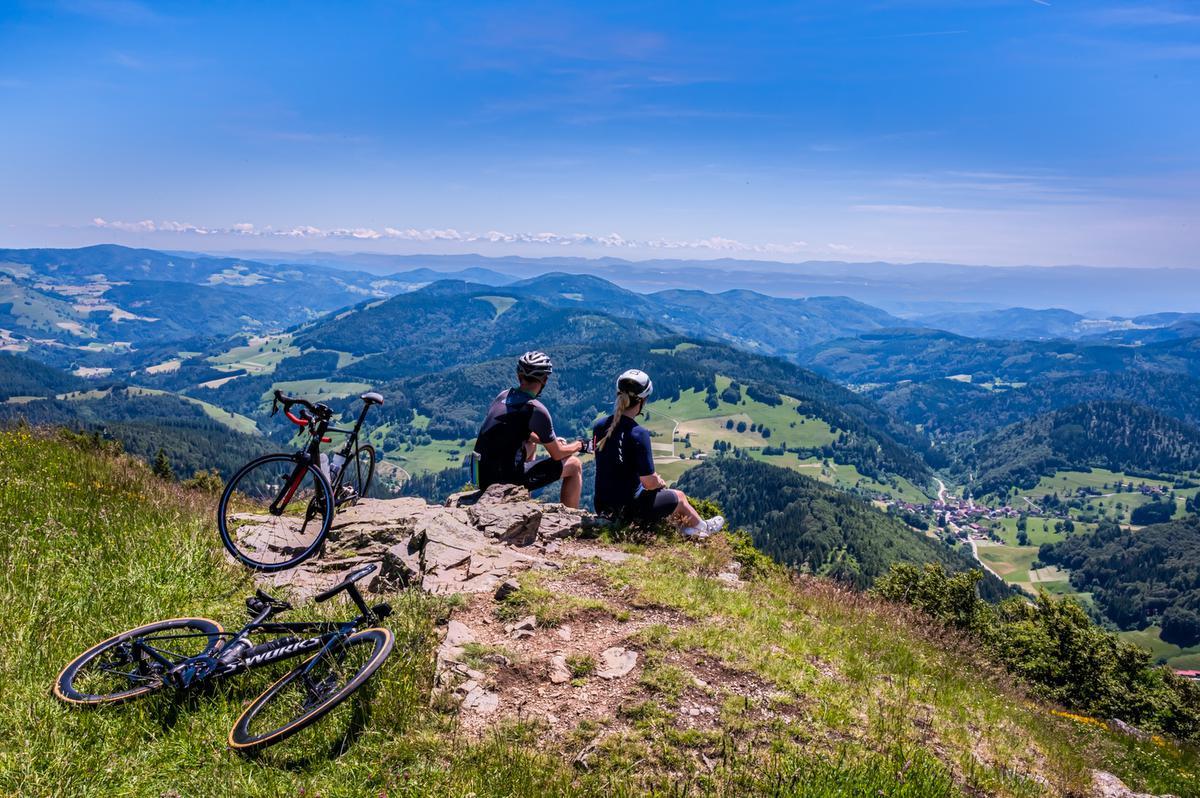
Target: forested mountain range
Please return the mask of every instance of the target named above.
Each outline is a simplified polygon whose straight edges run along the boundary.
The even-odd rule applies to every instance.
[[[303,265],[280,267],[240,259],[173,255],[153,250],[100,245],[78,249],[0,250],[0,328],[51,349],[55,346],[71,348],[90,343],[173,341],[209,336],[223,337],[240,332],[279,329],[361,301],[364,297],[385,296],[406,289],[403,284],[365,273]]]
[[[1102,524],[1094,534],[1072,536],[1059,543],[1043,545],[1038,556],[1041,560],[1070,570],[1072,583],[1078,590],[1090,592],[1103,614],[1123,629],[1140,629],[1150,624],[1161,625],[1163,641],[1184,647],[1200,644],[1200,517],[1193,516],[1188,519],[1149,526],[1135,532],[1124,530],[1114,524]]]
[[[750,530],[755,546],[782,563],[864,587],[888,572],[892,564],[900,562],[939,563],[952,572],[978,567],[968,550],[948,547],[905,524],[899,517],[885,514],[868,503],[790,470],[747,459],[725,457],[712,460],[685,473],[678,485],[686,493],[716,500],[726,510],[730,524]],[[992,598],[1001,598],[1009,592],[999,580],[992,576],[984,581],[984,594]]]
[[[975,383],[1016,382],[1137,370],[1172,372],[1200,376],[1200,339],[1192,338],[1135,346],[1069,341],[1017,341],[971,338],[929,329],[892,329],[831,341],[801,353],[801,359],[820,373],[845,382],[864,384],[890,383],[904,380],[923,381],[960,376]]]
[[[527,349],[542,348],[553,356],[557,368],[545,395],[564,432],[582,433],[612,404],[614,376],[634,363],[654,375],[657,398],[678,396],[681,391],[713,392],[718,375],[738,380],[762,397],[777,397],[781,392],[803,403],[796,410],[824,419],[839,432],[829,451],[836,461],[856,464],[864,474],[898,474],[924,485],[929,479],[928,467],[916,450],[926,449],[925,438],[907,425],[892,419],[870,400],[786,361],[743,352],[728,346],[683,340],[655,324],[614,317],[588,308],[552,306],[535,299],[487,287],[445,281],[381,302],[369,302],[298,329],[292,343],[307,354],[284,358],[269,376],[242,376],[203,394],[210,402],[252,415],[273,383],[317,377],[372,384],[393,398],[379,413],[399,438],[417,434],[445,440],[474,438],[482,408],[499,391],[513,383],[514,356]],[[353,355],[341,367],[336,351]],[[166,374],[160,382],[170,385],[177,378]]]
[[[358,303],[414,291],[454,276],[474,279],[473,287],[491,287],[500,298],[531,298],[553,305],[660,325],[675,332],[730,343],[768,354],[793,355],[802,348],[832,338],[893,325],[900,321],[880,309],[841,297],[782,299],[744,290],[713,294],[691,290],[672,290],[639,295],[595,276],[554,273],[519,281],[491,270],[467,267],[447,275],[423,267],[384,275],[326,265],[288,261],[268,262],[102,245],[73,250],[0,250],[0,327],[7,335],[48,351],[43,354],[61,364],[110,365],[109,353],[79,350],[84,344],[125,342],[137,348],[161,340],[203,348],[208,340],[237,333],[279,330]]]
[[[161,448],[177,475],[188,478],[198,471],[215,469],[227,477],[248,460],[276,448],[260,435],[243,431],[247,425],[223,416],[219,411],[173,395],[149,393],[141,389],[116,385],[100,388],[82,385],[83,381],[23,358],[0,353],[0,374],[6,375],[2,392],[23,398],[20,402],[0,402],[0,425],[23,422],[35,425],[56,425],[120,441],[125,450],[149,460],[153,459]],[[7,386],[9,374],[13,376],[14,387]]]
[[[693,289],[670,289],[647,294],[636,293],[594,276],[551,273],[512,284],[506,288],[560,307],[586,307],[619,317],[659,323],[678,333],[727,343],[761,353],[792,357],[805,348],[840,336],[900,325],[905,322],[881,309],[844,297],[781,298],[743,289],[714,293]]]
[[[1041,476],[1048,476],[1061,469],[1094,467],[1136,473],[1170,474],[1200,470],[1200,429],[1131,402],[1096,401],[1042,414],[1007,427],[983,438],[973,445],[963,459],[963,467],[975,475],[972,485],[978,494],[1005,492],[1011,487],[1033,488]]]

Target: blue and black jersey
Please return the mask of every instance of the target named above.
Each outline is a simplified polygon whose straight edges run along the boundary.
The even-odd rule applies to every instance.
[[[641,477],[652,475],[655,471],[649,432],[630,417],[622,415],[617,421],[617,426],[603,448],[596,451],[595,506],[600,513],[621,509],[633,504],[641,486]],[[594,439],[598,442],[602,440],[613,421],[612,415],[595,424],[593,431]]]
[[[479,485],[484,488],[495,483],[524,484],[526,471],[524,446],[532,431],[543,444],[556,438],[551,417],[545,406],[533,396],[519,389],[515,388],[503,391],[492,401],[476,442],[475,451],[479,456]]]

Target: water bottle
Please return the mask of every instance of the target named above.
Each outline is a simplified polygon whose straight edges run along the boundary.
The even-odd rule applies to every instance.
[[[328,474],[331,484],[335,481],[343,466],[347,459],[342,453],[334,453],[329,459]]]
[[[325,452],[321,452],[319,456],[318,466],[322,474],[329,480],[330,475],[329,458]]]

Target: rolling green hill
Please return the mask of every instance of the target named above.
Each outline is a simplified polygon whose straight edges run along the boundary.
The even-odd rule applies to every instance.
[[[1152,625],[1161,627],[1161,641],[1184,648],[1200,645],[1200,518],[1193,516],[1184,520],[1148,526],[1135,532],[1124,530],[1112,523],[1101,524],[1094,534],[1072,536],[1061,542],[1042,545],[1038,559],[1069,570],[1071,583],[1078,590],[1091,592],[1098,609],[1121,628],[1140,630]]]
[[[509,289],[560,307],[584,307],[618,317],[660,323],[678,334],[718,341],[759,353],[789,357],[817,343],[861,332],[903,325],[901,320],[878,308],[844,297],[779,298],[748,290],[731,290],[715,293],[694,289],[670,289],[647,294],[636,293],[594,276],[553,272],[512,284]]]
[[[61,425],[106,439],[118,441],[125,450],[148,461],[153,460],[160,449],[165,453],[176,475],[188,478],[198,471],[215,469],[227,478],[248,460],[277,448],[257,433],[251,420],[191,399],[142,388],[110,385],[22,402],[0,402],[0,425],[9,429],[17,423]]]
[[[976,475],[972,486],[977,494],[1004,493],[1011,487],[1033,488],[1041,477],[1053,475],[1057,470],[1093,467],[1134,473],[1175,474],[1200,470],[1200,429],[1130,402],[1092,402],[1040,415],[1001,430],[980,440],[964,459],[963,467]]]
[[[85,380],[26,357],[0,351],[0,402],[15,397],[50,397],[57,394],[80,389],[86,384]]]
[[[807,440],[796,432],[795,445],[817,444],[822,456],[856,468],[859,473],[876,479],[895,474],[922,486],[930,480],[928,466],[909,444],[920,445],[920,437],[902,425],[895,425],[872,403],[803,369],[775,359],[747,355],[729,347],[707,344],[676,349],[674,339],[663,342],[552,346],[546,348],[556,363],[555,374],[543,397],[554,416],[560,436],[588,435],[593,421],[612,407],[614,376],[634,364],[648,371],[654,380],[656,401],[671,403],[700,394],[715,417],[722,414],[718,385],[727,386],[730,378],[742,381],[737,396],[756,400],[771,419],[779,415],[780,395],[788,396],[788,412],[799,428],[807,422],[819,421],[835,434],[831,440]],[[427,442],[457,441],[459,450],[472,444],[488,401],[513,382],[513,360],[509,357],[378,384],[391,400],[380,411],[377,424],[386,422],[393,447],[413,438],[430,438]],[[358,373],[359,362],[337,372],[349,379]],[[775,424],[784,441],[794,430]]]
[[[899,518],[880,511],[867,502],[834,489],[811,478],[783,468],[751,460],[725,457],[712,460],[685,473],[676,485],[687,494],[710,498],[724,508],[729,524],[749,530],[756,546],[781,564],[866,587],[885,574],[895,562],[938,563],[955,572],[977,568],[977,564],[966,549],[953,548],[908,526]],[[998,598],[1008,594],[1008,590],[992,576],[984,584],[988,596]]]

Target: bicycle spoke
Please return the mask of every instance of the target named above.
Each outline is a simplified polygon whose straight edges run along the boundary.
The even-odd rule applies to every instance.
[[[305,674],[296,676],[254,717],[249,730],[252,734],[263,734],[293,722],[322,704],[346,685],[371,657],[373,645],[362,644],[340,647],[333,651],[322,651]]]
[[[235,483],[228,487],[232,495],[223,510],[221,522],[230,542],[241,555],[267,567],[287,562],[309,550],[327,527],[327,489],[314,470],[296,476],[297,461],[289,457],[266,460],[239,474]],[[279,506],[280,497],[290,494],[286,506]]]

